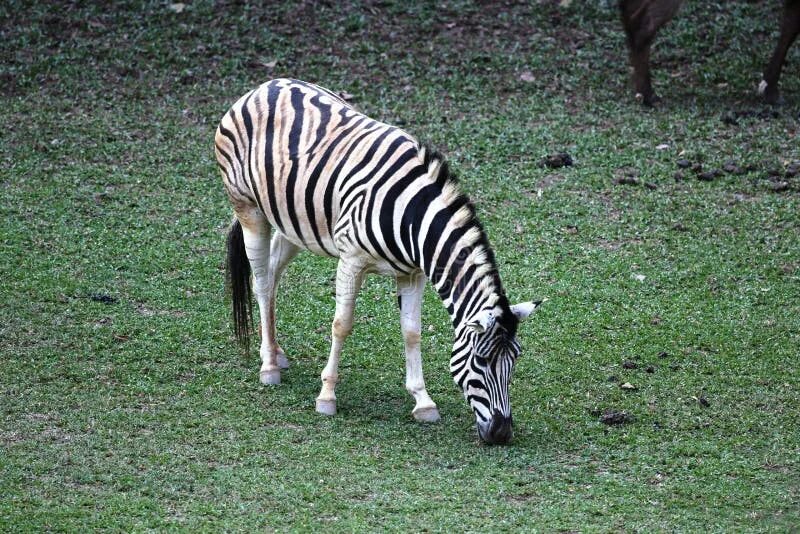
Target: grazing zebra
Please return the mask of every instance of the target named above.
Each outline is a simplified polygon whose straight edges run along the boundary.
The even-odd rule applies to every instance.
[[[336,411],[335,385],[342,346],[352,329],[355,299],[365,274],[373,272],[395,277],[406,356],[406,388],[416,401],[412,414],[419,421],[438,421],[439,411],[425,389],[420,352],[421,306],[425,282],[430,279],[450,314],[456,335],[449,369],[476,416],[479,436],[488,443],[506,444],[511,438],[510,377],[521,348],[515,338],[518,322],[533,312],[540,302],[510,305],[502,288],[492,249],[468,199],[461,194],[442,156],[426,148],[402,130],[368,118],[326,89],[298,80],[275,79],[244,95],[222,119],[215,136],[216,155],[235,217],[228,236],[228,282],[233,298],[234,328],[238,338],[245,343],[250,333],[251,271],[262,331],[260,380],[265,384],[280,384],[280,372],[289,362],[276,340],[274,303],[277,283],[288,262],[302,249],[337,258],[335,317],[332,326],[332,345],[315,410],[332,416]]]

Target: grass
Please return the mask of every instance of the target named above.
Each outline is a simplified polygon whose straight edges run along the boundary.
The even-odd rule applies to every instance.
[[[126,2],[110,10],[80,4],[10,3],[0,7],[2,104],[0,286],[0,391],[0,531],[150,530],[669,531],[793,531],[800,522],[800,379],[797,366],[800,337],[800,181],[782,176],[800,154],[797,138],[800,92],[795,45],[781,84],[787,103],[772,111],[752,94],[777,35],[778,2],[691,3],[659,36],[654,53],[655,84],[666,103],[654,111],[641,110],[632,100],[618,15],[603,2],[478,4],[458,2],[292,3],[270,6],[195,2],[178,13],[169,4]],[[326,419],[313,412],[333,309],[333,262],[304,253],[287,270],[278,304],[280,341],[294,362],[277,389],[259,386],[257,353],[242,354],[232,341],[222,282],[223,243],[230,212],[213,159],[212,139],[217,120],[245,90],[276,76],[293,76],[352,93],[366,114],[401,125],[446,152],[487,227],[512,301],[547,296],[551,300],[520,331],[524,351],[511,386],[516,438],[510,447],[485,447],[477,441],[472,415],[446,372],[452,336],[445,313],[432,290],[425,296],[423,345],[427,383],[444,417],[438,425],[416,425],[409,414],[414,404],[402,387],[404,367],[392,280],[372,277],[359,299],[356,326],[342,361],[338,416]],[[713,169],[732,159],[744,172],[702,182],[689,170],[676,182],[679,158]],[[576,165],[553,171],[539,166],[541,157],[560,150],[572,154]],[[605,410],[627,411],[632,421],[608,427],[598,420]],[[641,185],[615,185],[614,179],[638,175]]]

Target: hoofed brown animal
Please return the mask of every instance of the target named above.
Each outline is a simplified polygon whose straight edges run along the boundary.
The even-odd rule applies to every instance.
[[[647,106],[653,105],[660,99],[652,88],[649,59],[651,45],[659,29],[673,18],[684,0],[620,0],[620,8],[630,53],[630,60],[634,70],[633,81],[637,99]],[[784,0],[780,37],[770,60],[763,74],[763,78],[759,86],[759,91],[768,103],[776,103],[779,99],[778,83],[787,52],[800,31],[800,0]]]

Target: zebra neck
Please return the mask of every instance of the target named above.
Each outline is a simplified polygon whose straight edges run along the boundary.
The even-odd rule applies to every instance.
[[[496,306],[504,294],[492,252],[485,235],[479,224],[474,220],[469,224],[458,227],[449,232],[442,232],[437,248],[438,252],[424,271],[427,277],[435,288],[450,316],[452,324],[456,327],[470,320],[474,314],[484,308]]]
[[[493,252],[483,229],[476,217],[474,208],[467,197],[461,193],[455,180],[450,174],[448,165],[437,153],[424,150],[424,159],[428,172],[411,187],[407,188],[411,193],[403,205],[400,223],[401,239],[412,263],[422,271],[434,286],[448,311],[454,326],[470,319],[473,314],[484,307],[493,306],[502,299],[504,294],[496,266]]]

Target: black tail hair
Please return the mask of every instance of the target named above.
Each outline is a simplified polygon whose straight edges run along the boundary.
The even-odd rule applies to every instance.
[[[231,226],[227,238],[226,289],[231,298],[232,308],[233,331],[238,342],[245,350],[249,349],[252,332],[252,308],[251,269],[246,253],[242,228],[237,218]]]

